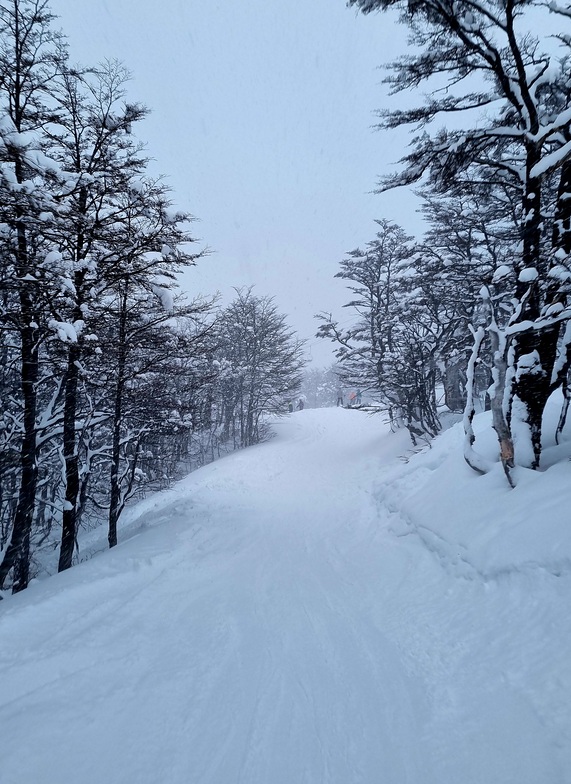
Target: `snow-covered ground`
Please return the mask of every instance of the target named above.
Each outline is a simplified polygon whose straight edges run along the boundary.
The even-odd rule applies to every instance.
[[[0,784],[512,784],[568,784],[571,780],[571,463],[549,452],[544,473],[518,471],[516,490],[510,490],[500,470],[479,478],[462,462],[460,430],[451,428],[429,450],[405,463],[398,458],[410,448],[405,433],[391,434],[379,419],[343,408],[301,411],[274,425],[278,436],[271,442],[237,453],[197,471],[168,491],[142,502],[124,519],[122,544],[63,574],[32,585],[26,592],[0,603]],[[492,453],[493,438],[486,436],[477,446]]]

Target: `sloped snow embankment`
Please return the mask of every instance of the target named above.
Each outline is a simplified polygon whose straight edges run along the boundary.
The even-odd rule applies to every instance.
[[[143,501],[125,518],[120,546],[0,604],[0,719],[2,723],[1,784],[132,784],[457,784],[569,784],[571,778],[570,554],[569,514],[571,462],[557,463],[543,473],[519,472],[517,490],[510,491],[501,472],[478,478],[462,462],[459,430],[447,431],[429,451],[404,464],[398,457],[409,449],[405,433],[391,434],[382,423],[353,410],[302,411],[277,424],[275,440],[232,455],[194,473],[171,490]]]
[[[517,487],[511,491],[500,466],[487,476],[476,476],[460,459],[463,435],[458,425],[438,438],[432,449],[404,466],[390,469],[377,491],[378,502],[393,513],[392,532],[425,554],[424,577],[420,559],[415,579],[402,586],[394,598],[393,610],[381,609],[379,623],[390,626],[410,669],[430,686],[432,709],[426,731],[442,781],[483,782],[571,782],[571,615],[568,604],[571,593],[571,471],[570,442],[545,450],[544,471],[516,470]],[[477,447],[490,459],[498,452],[488,413],[477,418]],[[552,416],[546,428],[546,441],[550,440],[555,424]]]

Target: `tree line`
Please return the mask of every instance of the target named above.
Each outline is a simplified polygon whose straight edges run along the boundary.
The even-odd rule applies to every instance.
[[[109,61],[92,68],[70,64],[66,42],[47,3],[40,0],[0,0],[0,587],[21,591],[41,569],[67,570],[76,559],[79,527],[107,518],[109,547],[117,543],[118,520],[129,498],[146,486],[160,487],[185,470],[233,448],[251,444],[264,437],[264,414],[283,410],[300,385],[302,346],[271,299],[241,289],[232,304],[222,308],[214,298],[185,299],[178,286],[178,274],[204,256],[191,232],[192,217],[174,208],[165,182],[149,175],[147,155],[134,130],[147,114],[145,106],[127,100],[126,87],[129,75],[122,63]]]
[[[436,389],[442,387],[451,410],[465,406],[466,460],[480,473],[491,467],[475,449],[472,425],[475,396],[486,388],[502,463],[511,483],[514,464],[540,467],[543,414],[548,399],[555,390],[562,390],[564,400],[557,434],[563,429],[570,399],[571,315],[568,300],[571,280],[571,93],[569,77],[571,17],[565,5],[528,0],[348,0],[363,13],[394,11],[410,33],[410,51],[388,65],[385,81],[394,96],[426,89],[426,97],[417,107],[380,110],[380,129],[409,128],[415,133],[398,172],[381,179],[379,191],[417,184],[429,230],[422,241],[413,241],[400,227],[380,220],[375,238],[343,259],[339,276],[348,280],[354,298],[347,304],[358,313],[356,326],[346,330],[324,313],[319,334],[336,341],[343,374],[350,383],[375,389],[394,418],[402,418],[414,438],[437,433],[440,427]],[[452,116],[465,127],[451,129],[438,125]],[[552,34],[535,34],[551,19]]]

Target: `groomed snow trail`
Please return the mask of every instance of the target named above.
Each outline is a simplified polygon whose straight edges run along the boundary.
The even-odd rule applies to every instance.
[[[458,566],[432,554],[394,508],[399,492],[410,492],[430,468],[408,473],[398,468],[398,455],[409,449],[406,434],[390,434],[380,421],[353,410],[301,411],[275,425],[275,440],[232,455],[194,473],[171,490],[148,499],[129,512],[120,546],[0,604],[0,784],[428,784],[569,784],[568,702],[559,695],[571,684],[567,655],[569,632],[566,584],[546,574],[532,603],[516,575],[506,588],[449,573]],[[382,489],[382,473],[392,470],[398,478]]]
[[[170,493],[145,503],[151,508],[137,521],[153,527],[114,550],[13,600],[4,620],[2,658],[12,666],[4,669],[2,692],[2,784],[116,783],[253,784],[419,782],[426,762],[417,745],[423,697],[400,664],[398,653],[371,618],[374,601],[358,563],[375,538],[375,507],[370,494],[366,462],[377,467],[384,446],[388,459],[404,447],[401,438],[382,439],[365,414],[349,411],[302,412],[276,425],[278,436],[273,442],[235,454],[192,475]]]

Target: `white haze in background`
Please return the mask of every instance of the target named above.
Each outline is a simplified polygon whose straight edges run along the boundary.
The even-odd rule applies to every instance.
[[[232,287],[255,285],[257,295],[272,295],[301,337],[309,339],[308,354],[321,365],[332,361],[331,343],[315,340],[315,313],[331,309],[346,322],[350,317],[339,309],[347,299],[344,283],[333,279],[343,254],[373,237],[375,217],[395,220],[412,234],[421,227],[413,196],[401,190],[381,196],[372,194],[378,176],[403,155],[406,142],[402,132],[374,134],[375,110],[388,102],[378,66],[398,55],[405,45],[405,32],[385,16],[360,17],[341,0],[223,0],[207,2],[200,0],[120,0],[79,3],[75,0],[52,0],[51,5],[69,39],[72,59],[89,65],[107,58],[121,59],[133,74],[128,97],[148,105],[153,113],[137,130],[154,160],[150,171],[167,175],[178,206],[199,217],[194,233],[215,252],[184,276],[184,288],[191,294],[220,292],[226,302],[233,296]]]

